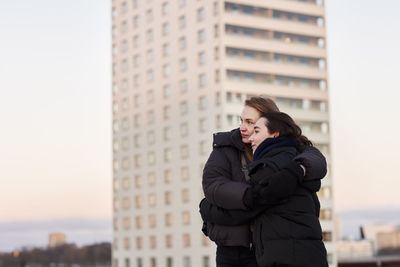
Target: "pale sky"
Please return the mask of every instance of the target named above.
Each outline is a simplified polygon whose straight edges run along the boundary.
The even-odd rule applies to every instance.
[[[110,1],[100,0],[33,0],[0,1],[0,120],[2,127],[0,134],[0,221],[76,218],[111,218],[111,140]],[[400,1],[394,0],[375,1],[369,0],[327,0],[328,59],[330,94],[332,153],[332,171],[334,179],[334,202],[337,210],[384,207],[400,207],[398,193],[400,186],[400,177],[398,169],[400,145],[399,137],[400,127],[396,115],[400,115],[398,74],[400,58],[400,17],[397,13],[400,8]]]

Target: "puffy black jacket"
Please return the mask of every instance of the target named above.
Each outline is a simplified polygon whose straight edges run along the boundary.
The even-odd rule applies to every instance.
[[[229,132],[222,132],[214,134],[213,146],[213,150],[206,163],[203,173],[202,185],[205,196],[209,202],[222,208],[246,210],[247,209],[243,201],[243,196],[245,192],[250,186],[246,183],[245,177],[242,171],[241,154],[244,153],[245,146],[241,139],[240,129],[235,129]],[[240,225],[220,225],[209,221],[206,226],[208,237],[218,245],[229,246],[242,246],[249,247],[251,242],[251,231],[248,223],[244,223]],[[326,174],[326,162],[325,158],[317,149],[310,147],[295,158],[306,167],[306,174],[304,178],[305,183],[311,180],[322,179]]]
[[[326,250],[322,241],[322,230],[318,219],[319,209],[319,203],[315,193],[300,184],[294,188],[285,188],[276,183],[274,174],[280,170],[296,156],[297,152],[294,147],[281,147],[270,151],[249,166],[252,184],[264,184],[270,187],[272,205],[258,208],[252,211],[234,210],[223,209],[211,204],[205,200],[201,202],[201,211],[203,219],[223,225],[242,224],[255,217],[254,222],[253,240],[256,250],[257,261],[260,267],[275,266],[282,264],[293,266],[304,266],[323,267],[328,266],[326,258]]]

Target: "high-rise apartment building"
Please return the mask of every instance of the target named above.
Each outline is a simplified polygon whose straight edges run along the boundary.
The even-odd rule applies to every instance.
[[[254,95],[269,95],[277,102],[281,110],[293,116],[304,132],[329,159],[329,128],[325,17],[324,0],[112,0],[112,66],[113,158],[114,222],[113,267],[215,267],[215,246],[200,231],[202,224],[198,211],[198,204],[202,197],[201,180],[202,171],[212,147],[212,133],[239,127],[239,117],[245,98]],[[331,177],[328,173],[320,192],[321,210],[320,217],[331,266],[335,265],[333,234]]]

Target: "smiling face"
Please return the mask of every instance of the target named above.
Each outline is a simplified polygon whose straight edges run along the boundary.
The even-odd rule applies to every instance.
[[[253,133],[254,131],[254,126],[257,120],[260,118],[261,114],[254,108],[249,106],[245,106],[240,116],[241,123],[240,126],[240,130],[242,138],[242,142],[245,143],[250,143],[249,138]]]
[[[249,138],[253,152],[254,153],[256,149],[265,139],[270,138],[274,138],[280,135],[279,134],[278,132],[274,133],[270,133],[270,132],[266,125],[267,123],[267,119],[263,117],[259,118],[261,119],[258,119],[254,126],[254,132]]]

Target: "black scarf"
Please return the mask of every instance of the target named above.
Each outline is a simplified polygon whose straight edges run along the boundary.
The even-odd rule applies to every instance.
[[[268,138],[263,141],[256,149],[254,153],[253,160],[255,161],[261,158],[268,152],[276,148],[281,147],[288,147],[286,146],[298,148],[297,147],[296,141],[290,138],[284,137],[278,137],[274,138]]]

